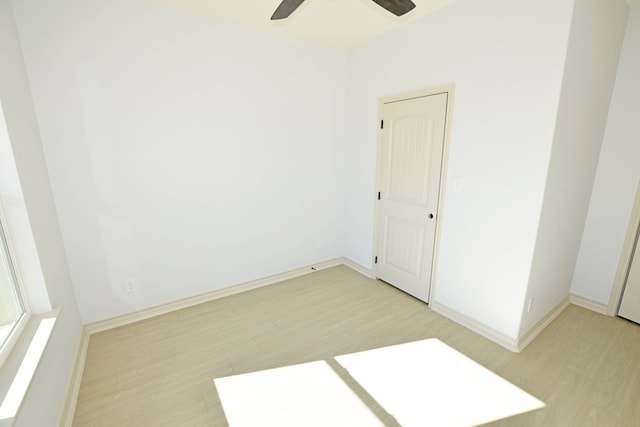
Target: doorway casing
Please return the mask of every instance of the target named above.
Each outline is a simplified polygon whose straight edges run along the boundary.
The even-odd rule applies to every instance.
[[[636,242],[636,238],[640,224],[640,182],[637,188],[635,200],[631,215],[626,235],[612,290],[607,308],[606,314],[610,316],[616,316],[618,312],[624,289]]]

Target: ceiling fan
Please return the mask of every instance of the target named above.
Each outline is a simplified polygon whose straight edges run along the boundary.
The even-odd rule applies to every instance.
[[[416,6],[412,0],[372,0],[377,4],[397,16],[401,16],[413,9]],[[275,20],[285,19],[299,7],[305,0],[282,0],[282,1],[270,19]]]

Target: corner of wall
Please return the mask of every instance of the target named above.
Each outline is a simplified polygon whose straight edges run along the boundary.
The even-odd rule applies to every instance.
[[[574,5],[552,146],[538,231],[532,261],[520,328],[520,335],[526,334],[555,311],[558,302],[568,299],[584,232],[592,191],[600,156],[624,33],[624,25],[628,11],[623,0],[617,0],[616,4],[603,0],[592,1],[576,0]]]

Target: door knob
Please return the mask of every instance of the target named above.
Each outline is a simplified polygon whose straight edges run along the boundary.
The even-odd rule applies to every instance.
[[[428,216],[429,219],[433,219],[434,217],[434,216],[431,212]]]

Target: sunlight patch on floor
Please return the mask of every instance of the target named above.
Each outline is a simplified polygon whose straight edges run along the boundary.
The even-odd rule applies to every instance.
[[[214,379],[228,423],[232,427],[302,427],[351,426],[355,427],[384,426],[361,400],[340,378],[326,362],[319,361],[228,377]]]
[[[335,359],[383,409],[405,427],[420,426],[469,426],[482,424],[544,407],[542,402],[438,340],[430,339],[335,357]],[[275,426],[279,427],[348,426],[376,427],[384,425],[325,361],[304,364],[215,379],[215,385],[230,427]]]
[[[336,357],[336,359],[373,398],[404,427],[421,426],[472,426],[486,423],[544,407],[544,403],[535,398],[437,339],[430,339]]]

